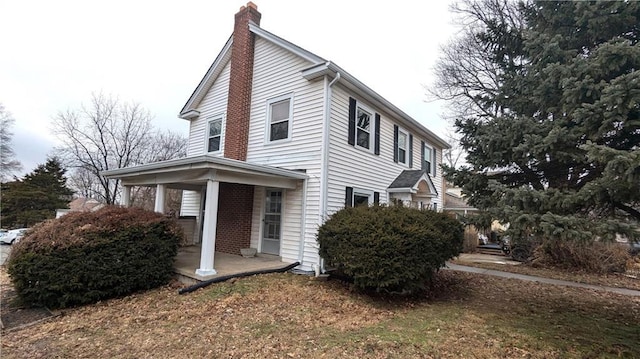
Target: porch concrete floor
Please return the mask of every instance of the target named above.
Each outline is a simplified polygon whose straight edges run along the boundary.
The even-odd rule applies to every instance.
[[[219,252],[215,252],[214,257],[214,268],[218,274],[209,276],[201,276],[194,273],[198,267],[199,269],[201,248],[200,246],[188,246],[179,248],[174,265],[174,269],[180,280],[186,283],[194,283],[211,279],[216,277],[261,270],[284,268],[289,263],[282,262],[279,256],[258,253],[255,257],[247,258],[240,255],[235,255]]]

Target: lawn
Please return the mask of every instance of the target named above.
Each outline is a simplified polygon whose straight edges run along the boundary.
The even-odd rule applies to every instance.
[[[372,298],[352,291],[340,281],[320,282],[301,275],[285,274],[261,275],[213,285],[189,294],[177,295],[177,284],[122,298],[64,311],[63,315],[23,329],[3,333],[1,358],[196,358],[205,357],[246,358],[559,358],[640,357],[640,298],[575,288],[567,288],[444,270],[440,275],[438,288],[442,294],[427,297],[392,301],[387,298]],[[1,280],[8,280],[3,269]]]

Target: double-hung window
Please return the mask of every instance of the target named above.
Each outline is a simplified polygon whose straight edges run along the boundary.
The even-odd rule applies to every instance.
[[[220,151],[221,146],[222,132],[222,128],[223,116],[216,116],[218,117],[213,117],[209,119],[208,124],[207,150],[207,152],[216,152]]]
[[[372,117],[371,113],[359,106],[357,107],[356,128],[356,145],[366,149],[370,149],[371,138],[372,132]]]
[[[394,162],[405,165],[412,169],[413,165],[413,136],[407,131],[394,124],[394,143],[393,154]]]
[[[272,142],[276,141],[289,139],[291,135],[292,105],[292,95],[286,95],[268,101],[268,129],[267,134],[268,142]]]
[[[423,144],[423,153],[424,165],[423,163],[424,168],[427,172],[428,173],[432,174],[434,169],[433,154],[434,152],[432,148],[425,144],[424,146]]]
[[[380,125],[381,119],[380,114],[376,113],[359,102],[355,98],[349,97],[348,120],[348,144],[357,148],[363,149],[376,155],[380,155]]]
[[[398,162],[401,163],[406,164],[407,162],[408,134],[401,130],[398,133],[398,146],[397,150]]]

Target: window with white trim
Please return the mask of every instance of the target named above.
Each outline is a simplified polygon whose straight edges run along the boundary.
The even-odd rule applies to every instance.
[[[222,128],[223,116],[217,116],[209,119],[208,121],[207,152],[216,152],[220,151],[221,146],[222,134]]]
[[[397,147],[398,154],[397,152],[398,163],[400,163],[407,164],[408,160],[408,155],[407,157],[408,149],[408,140],[409,136],[406,132],[401,129],[399,129],[398,134],[398,149]]]
[[[268,101],[268,115],[268,123],[267,136],[268,142],[272,142],[276,141],[289,139],[291,134],[292,106],[292,95],[285,95]]]
[[[427,172],[428,173],[433,173],[433,165],[434,167],[433,158],[433,148],[425,144],[423,147],[424,168]]]
[[[373,127],[372,123],[373,115],[362,107],[358,105],[356,115],[356,145],[363,148],[369,150],[371,147],[372,138],[373,134]]]
[[[351,187],[346,187],[345,192],[345,207],[354,207],[363,205],[365,206],[379,204],[380,198],[380,192],[377,192],[369,190]]]

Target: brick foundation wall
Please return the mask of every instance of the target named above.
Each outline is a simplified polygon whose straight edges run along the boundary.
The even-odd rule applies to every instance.
[[[220,183],[216,239],[215,250],[221,252],[240,255],[240,248],[249,248],[250,244],[254,191],[254,186],[248,185],[229,183]]]
[[[225,157],[238,160],[246,161],[250,116],[251,95],[253,76],[254,54],[255,35],[249,31],[249,21],[259,25],[261,16],[255,4],[248,2],[247,7],[243,6],[235,16],[235,21],[231,54],[230,82],[228,93],[227,113],[225,133],[224,152]]]

